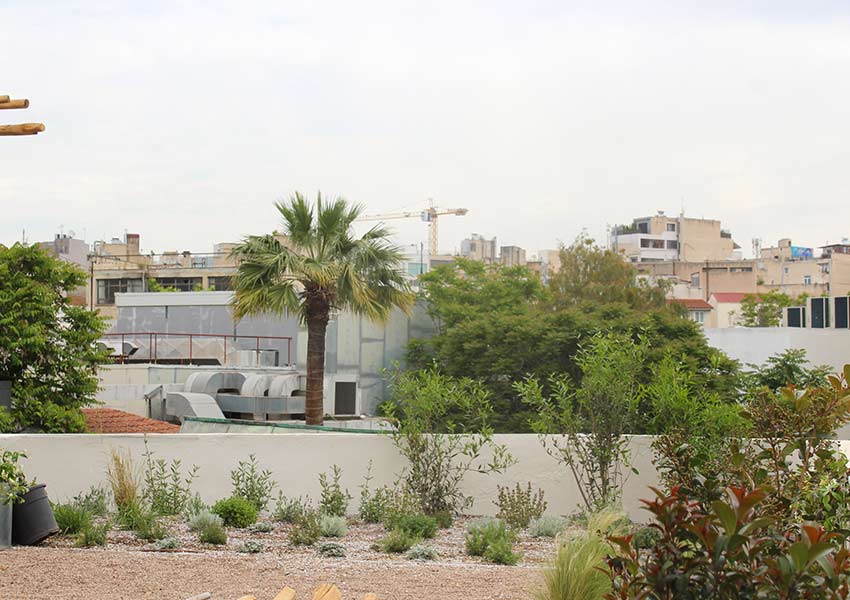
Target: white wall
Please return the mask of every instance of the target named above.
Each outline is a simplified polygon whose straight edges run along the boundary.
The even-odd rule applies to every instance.
[[[845,364],[850,363],[850,330],[819,330],[778,327],[762,328],[735,327],[723,329],[705,329],[704,331],[710,345],[723,351],[732,358],[739,360],[743,363],[763,364],[768,357],[788,349],[802,348],[806,350],[809,362],[813,365],[827,365],[839,372]]]
[[[388,437],[381,435],[337,433],[291,433],[284,435],[246,434],[199,434],[147,435],[149,447],[159,457],[169,460],[179,458],[185,466],[195,464],[200,467],[198,478],[193,486],[207,503],[230,495],[230,470],[253,453],[264,468],[270,468],[286,496],[295,496],[307,494],[316,500],[321,492],[316,475],[337,463],[343,470],[342,482],[355,497],[349,510],[356,511],[358,491],[369,460],[373,460],[373,485],[392,484],[405,465]],[[29,457],[23,463],[27,476],[47,484],[50,498],[61,501],[93,485],[104,484],[106,466],[111,448],[128,448],[139,462],[144,451],[144,434],[104,434],[9,434],[0,436],[0,447],[26,451]],[[543,489],[551,514],[568,514],[575,510],[580,501],[577,487],[567,470],[546,454],[534,434],[505,434],[496,436],[497,442],[506,444],[518,462],[502,475],[467,474],[464,491],[476,499],[470,514],[493,514],[497,484],[508,485],[529,482]],[[639,510],[639,499],[651,496],[646,486],[657,484],[656,473],[651,463],[650,437],[635,436],[630,439],[634,454],[633,462],[641,475],[630,475],[624,490],[624,504],[632,519],[646,520],[645,511]]]

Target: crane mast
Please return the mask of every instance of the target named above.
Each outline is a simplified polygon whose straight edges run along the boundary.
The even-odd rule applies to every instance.
[[[438,216],[443,215],[452,215],[461,216],[467,214],[468,209],[464,208],[439,208],[435,206],[433,200],[429,200],[429,206],[420,211],[365,215],[359,218],[358,221],[381,221],[394,219],[419,218],[424,222],[428,223],[429,229],[429,235],[428,242],[429,254],[433,256],[438,254]]]

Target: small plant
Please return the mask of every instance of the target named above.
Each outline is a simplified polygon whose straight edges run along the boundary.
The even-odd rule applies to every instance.
[[[113,496],[114,501],[119,513],[133,506],[138,504],[138,474],[129,451],[112,448],[107,469],[107,476]]]
[[[569,522],[566,518],[555,516],[541,516],[530,521],[527,529],[528,533],[531,537],[540,538],[544,537],[552,539],[567,529]]]
[[[406,555],[408,559],[426,561],[435,560],[439,556],[437,551],[432,547],[420,544],[418,544],[411,547],[408,551]]]
[[[65,535],[73,535],[79,533],[84,529],[91,525],[91,515],[88,511],[73,504],[57,504],[53,506],[54,517],[61,533]]]
[[[588,534],[569,540],[559,546],[555,556],[544,570],[544,583],[535,595],[536,600],[571,600],[579,598],[590,600],[602,600],[611,589],[611,581],[605,570],[605,558],[612,550],[610,544],[599,536]]]
[[[0,453],[0,504],[10,504],[22,501],[22,497],[28,491],[29,487],[24,473],[18,462],[22,458],[26,457],[26,454],[19,452],[14,452],[7,450],[2,450]]]
[[[395,523],[395,528],[405,532],[416,538],[433,538],[438,528],[438,524],[435,518],[420,514],[410,514],[400,516]]]
[[[109,521],[98,525],[94,525],[90,524],[86,527],[82,529],[74,544],[79,547],[87,547],[102,546],[106,545],[107,539],[107,535],[110,529]]]
[[[370,483],[373,478],[371,474],[372,466],[372,461],[370,460],[367,468],[367,472],[364,478],[364,482],[360,487],[360,495],[359,516],[362,521],[369,523],[379,523],[383,521],[393,499],[393,492],[389,487],[385,486],[378,488],[372,493],[370,490]]]
[[[250,531],[256,533],[272,533],[275,529],[275,524],[268,522],[259,522],[252,525],[249,529]]]
[[[201,510],[189,518],[188,525],[190,531],[198,532],[204,529],[208,524],[213,523],[223,526],[223,522],[221,518],[209,510]]]
[[[322,532],[319,520],[319,514],[311,510],[304,513],[291,530],[289,535],[290,541],[293,545],[311,546],[317,542],[321,536]]]
[[[240,528],[246,528],[256,522],[257,518],[257,508],[253,503],[241,496],[232,496],[229,498],[220,500],[213,505],[212,512],[220,516],[226,526],[230,526]]]
[[[255,507],[257,512],[264,510],[270,500],[272,491],[277,484],[272,478],[271,470],[260,470],[255,455],[251,454],[248,461],[240,461],[237,468],[231,471],[231,479],[233,487],[233,495],[243,498],[248,501]]]
[[[73,498],[72,504],[88,512],[94,516],[105,516],[108,510],[108,501],[106,489],[100,486],[91,486],[87,492],[82,492]]]
[[[195,515],[203,511],[209,511],[209,507],[202,500],[199,494],[195,493],[192,497],[188,499],[183,512],[184,518],[188,521]]]
[[[138,513],[135,519],[135,525],[133,530],[137,538],[151,542],[163,539],[168,535],[168,531],[161,521],[153,512],[143,510]]]
[[[391,493],[387,500],[387,503],[384,509],[384,515],[382,522],[385,528],[389,531],[396,528],[400,519],[407,515],[422,514],[422,510],[418,501],[414,496],[403,490]]]
[[[246,540],[238,549],[238,551],[244,553],[249,553],[253,554],[260,553],[264,550],[264,544],[258,541],[254,540]]]
[[[343,537],[347,531],[347,523],[344,517],[329,515],[321,515],[319,523],[322,537]]]
[[[209,521],[203,524],[202,528],[198,530],[198,538],[200,542],[213,545],[223,545],[227,543],[227,534],[221,522]]]
[[[343,490],[339,482],[341,477],[341,468],[337,465],[333,465],[330,478],[326,473],[319,474],[319,481],[322,491],[319,506],[319,511],[323,514],[343,517],[346,515],[349,502],[352,498],[347,489]]]
[[[505,523],[498,520],[484,520],[472,523],[467,527],[466,542],[466,551],[471,556],[481,556],[490,561],[499,564],[515,564],[517,559],[512,552],[512,546],[514,539],[514,533],[506,527]]]
[[[496,516],[507,523],[512,529],[525,529],[532,519],[542,517],[547,507],[547,503],[544,499],[543,490],[539,490],[535,493],[532,489],[532,485],[529,481],[526,488],[522,488],[518,482],[513,489],[506,486],[497,486],[498,494],[495,503],[499,510]]]
[[[288,523],[296,523],[308,512],[312,510],[309,499],[295,498],[288,498],[280,492],[277,500],[275,509],[273,514],[273,518],[278,521]]]
[[[386,553],[393,553],[398,554],[406,552],[421,540],[408,533],[398,529],[389,532],[389,533],[378,542],[378,546],[380,550]]]
[[[347,555],[343,545],[335,542],[321,542],[317,548],[317,552],[320,556],[332,558],[343,558]]]
[[[153,544],[154,549],[160,551],[177,549],[180,545],[179,540],[175,537],[164,537]]]
[[[451,510],[446,509],[444,510],[440,510],[433,514],[433,518],[437,521],[438,525],[441,529],[448,529],[452,527],[454,520],[454,516]]]
[[[637,549],[648,549],[653,547],[661,540],[662,536],[661,530],[655,527],[642,527],[633,533],[632,544]]]
[[[154,459],[154,453],[149,449],[147,440],[145,440],[144,487],[143,499],[148,502],[153,512],[162,515],[179,515],[185,510],[189,501],[193,499],[191,492],[191,484],[197,475],[198,467],[194,465],[184,477],[181,472],[181,461],[176,459],[169,463],[162,459]]]

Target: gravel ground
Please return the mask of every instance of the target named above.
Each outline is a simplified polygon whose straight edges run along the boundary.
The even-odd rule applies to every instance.
[[[39,547],[0,550],[0,596],[3,600],[24,599],[183,599],[208,590],[215,600],[236,598],[253,593],[258,600],[271,599],[287,584],[297,590],[300,598],[311,598],[310,590],[324,582],[334,583],[342,590],[344,599],[360,600],[367,592],[375,592],[383,600],[461,599],[466,600],[517,600],[529,598],[540,577],[540,567],[553,551],[554,541],[520,535],[514,549],[523,557],[517,566],[496,566],[464,554],[464,521],[457,522],[451,529],[439,531],[435,539],[426,541],[440,552],[437,561],[421,562],[378,552],[370,546],[386,533],[380,525],[352,525],[344,538],[334,539],[346,547],[346,558],[320,558],[312,548],[294,547],[287,542],[288,525],[277,525],[275,531],[266,534],[230,529],[227,547],[204,546],[198,543],[182,522],[169,522],[170,533],[181,541],[178,550],[159,551],[125,531],[110,531],[107,547],[86,549],[73,548],[73,539],[56,535]],[[260,541],[266,546],[261,554],[243,554],[237,550],[248,539]]]

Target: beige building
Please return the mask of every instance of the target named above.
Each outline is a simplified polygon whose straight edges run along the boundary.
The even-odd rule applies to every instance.
[[[497,241],[495,237],[489,239],[473,232],[470,237],[461,241],[461,248],[460,255],[466,258],[492,264],[498,260],[497,251]]]
[[[141,254],[140,249],[140,238],[138,234],[127,233],[123,241],[115,237],[109,242],[95,242],[91,256],[91,278],[86,296],[87,303],[91,308],[98,309],[105,317],[114,319],[117,314],[115,307],[115,293],[142,292],[163,288],[179,291],[194,291],[207,290],[224,291],[232,289],[232,277],[235,273],[236,263],[229,255],[235,243],[216,244],[212,253],[198,253],[170,251],[159,254]]]
[[[610,233],[609,247],[623,256],[625,260],[636,263],[668,261],[702,261],[726,260],[736,258],[739,247],[735,244],[729,232],[722,229],[720,221],[714,220],[689,218],[683,216],[669,217],[659,210],[658,215],[634,219],[631,225],[614,227]]]
[[[502,265],[509,267],[526,265],[526,249],[516,246],[502,246],[500,249],[499,260]]]

